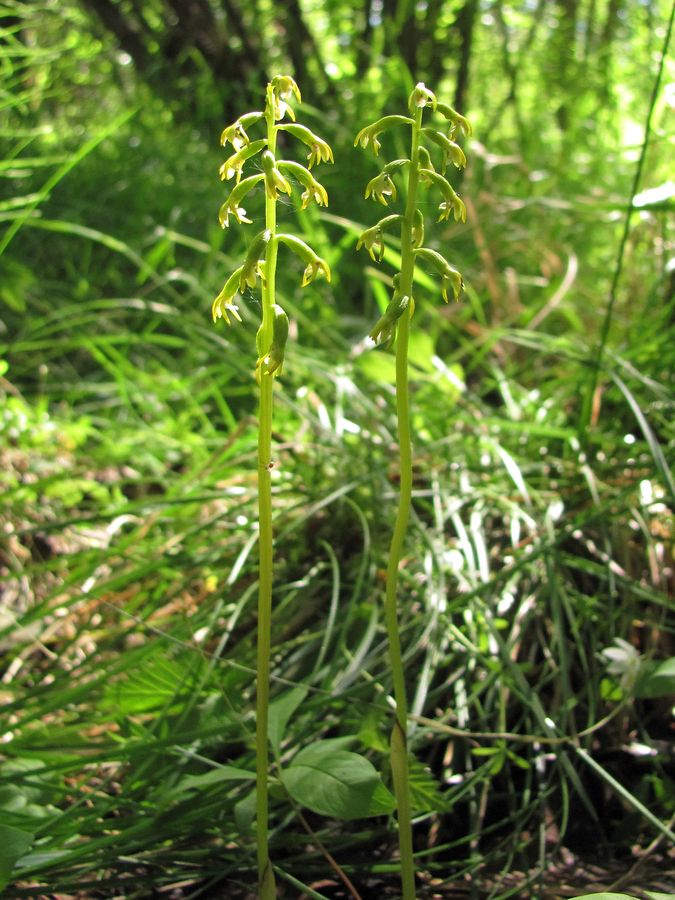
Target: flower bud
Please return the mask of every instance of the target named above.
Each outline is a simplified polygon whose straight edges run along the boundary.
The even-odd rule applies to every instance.
[[[273,77],[271,84],[273,90],[276,95],[284,101],[289,100],[293,94],[299,104],[301,101],[301,94],[298,85],[292,77],[287,75],[278,75]]]
[[[431,103],[432,109],[436,108],[437,102],[435,94],[425,87],[424,83],[420,82],[416,86],[409,98],[408,105],[409,111],[414,114],[416,108],[422,108]]]
[[[424,146],[420,145],[418,150],[419,166],[420,169],[424,169],[432,171],[435,171],[430,155],[428,151]]]
[[[267,196],[276,201],[279,196],[279,191],[282,191],[289,195],[291,194],[291,186],[281,173],[277,167],[275,157],[269,150],[263,152],[261,159],[264,172],[266,192]]]
[[[394,295],[387,307],[384,313],[370,332],[369,337],[375,342],[381,342],[384,346],[388,346],[393,341],[398,321],[405,312],[410,310],[411,298],[407,296],[402,296],[397,293],[398,287],[395,280],[395,290]]]
[[[414,221],[411,234],[413,247],[416,249],[422,246],[425,234],[424,217],[420,209],[416,207],[414,217]]]
[[[260,355],[256,367],[256,373],[258,380],[260,371],[267,375],[282,374],[285,350],[289,331],[289,321],[287,315],[281,306],[276,304],[272,307],[273,317],[272,325],[273,329],[272,343],[266,353]]]
[[[271,93],[271,99],[274,118],[277,121],[282,119],[287,112],[290,118],[294,121],[295,117],[293,109],[289,106],[287,101],[294,95],[298,102],[301,102],[301,97],[299,89],[296,83],[292,77],[278,75],[273,78],[268,87],[268,101]]]
[[[255,287],[256,279],[262,274],[260,263],[261,259],[265,254],[267,245],[271,237],[271,232],[266,229],[258,234],[254,239],[249,247],[245,261],[241,268],[241,272],[239,280],[239,290],[243,292],[246,286]]]

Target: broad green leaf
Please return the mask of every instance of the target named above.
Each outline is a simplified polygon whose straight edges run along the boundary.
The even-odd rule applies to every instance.
[[[409,342],[409,360],[411,364],[425,372],[429,373],[433,373],[435,369],[432,359],[434,352],[434,343],[430,335],[419,329],[411,331]]]
[[[395,358],[390,352],[381,350],[376,351],[372,350],[362,354],[357,361],[360,370],[367,379],[382,384],[394,384],[396,379]]]
[[[247,835],[251,833],[256,811],[256,792],[255,789],[235,804],[234,809],[234,814],[235,822],[238,832],[243,835]]]
[[[366,714],[358,734],[359,743],[368,749],[375,750],[382,753],[388,753],[389,749],[388,743],[383,736],[380,729],[380,725],[384,716],[379,710],[369,709]]]
[[[443,796],[440,792],[436,781],[433,776],[423,764],[413,756],[410,756],[408,768],[410,796],[413,809],[416,813],[433,812],[439,812],[446,809],[447,805]]]
[[[279,755],[287,724],[294,713],[303,702],[307,695],[307,688],[301,685],[293,688],[274,700],[269,706],[268,721],[268,736],[275,755]]]
[[[223,765],[212,769],[204,774],[187,776],[179,781],[171,791],[172,795],[179,794],[191,790],[199,790],[210,787],[215,784],[230,781],[246,781],[255,780],[255,772],[249,771],[228,765]]]
[[[320,741],[302,750],[283,774],[283,782],[293,800],[319,814],[346,820],[363,818],[391,813],[395,807],[394,798],[382,783],[376,770],[366,758],[350,751],[336,749],[327,742]]]
[[[610,892],[602,892],[596,893],[581,895],[570,899],[573,900],[638,900],[633,895],[629,895]]]
[[[642,698],[656,698],[675,694],[675,656],[660,663],[643,663],[635,688],[635,696]]]
[[[181,690],[186,688],[187,667],[177,660],[158,653],[153,655],[137,668],[132,670],[125,679],[110,686],[105,693],[105,705],[114,708],[121,716],[126,716],[158,709],[167,706],[177,699]]]
[[[0,890],[4,889],[10,881],[12,872],[17,861],[27,853],[33,841],[34,834],[0,823]]]

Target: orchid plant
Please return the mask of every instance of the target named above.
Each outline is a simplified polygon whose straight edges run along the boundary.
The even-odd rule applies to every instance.
[[[388,561],[385,601],[385,616],[396,707],[396,716],[390,740],[391,764],[398,818],[403,900],[415,900],[415,886],[408,762],[407,696],[398,624],[397,601],[398,574],[411,504],[412,490],[412,449],[410,429],[408,374],[408,350],[410,323],[415,307],[413,285],[416,266],[421,263],[430,265],[440,278],[440,293],[447,303],[451,294],[457,300],[463,288],[462,276],[439,251],[425,246],[424,218],[418,204],[419,184],[426,184],[441,192],[438,220],[466,221],[465,205],[444,175],[449,163],[461,169],[466,165],[466,155],[454,139],[459,133],[470,135],[471,128],[466,118],[441,101],[422,83],[418,83],[408,99],[408,115],[388,115],[362,129],[356,137],[355,146],[370,147],[377,157],[381,147],[379,136],[389,129],[399,126],[409,128],[411,133],[410,157],[389,162],[366,186],[365,197],[387,206],[399,196],[395,179],[407,173],[407,195],[403,214],[386,215],[360,235],[356,249],[365,247],[373,260],[381,263],[384,253],[384,234],[387,229],[400,227],[401,270],[393,277],[393,298],[370,333],[370,338],[387,346],[396,341],[396,390],[400,468],[399,502]],[[443,117],[446,126],[442,131],[423,124],[423,115],[429,110]],[[433,152],[440,169],[435,168],[429,149]]]
[[[257,333],[257,358],[255,373],[259,388],[258,453],[259,571],[256,706],[256,817],[258,892],[262,900],[271,900],[276,896],[275,881],[268,849],[268,798],[269,758],[268,754],[269,680],[271,644],[273,567],[271,472],[273,467],[271,446],[274,378],[282,373],[289,328],[288,316],[276,299],[276,273],[278,249],[282,244],[299,256],[304,266],[302,286],[308,286],[319,274],[330,280],[329,264],[297,236],[276,230],[276,206],[281,194],[292,195],[294,180],[302,187],[301,205],[304,210],[312,202],[322,206],[328,205],[327,191],[310,171],[316,163],[333,162],[332,149],[306,126],[296,123],[291,100],[301,101],[300,91],[291,76],[278,75],[267,85],[265,109],[244,114],[222,131],[221,144],[232,146],[233,152],[220,168],[222,180],[235,179],[235,185],[218,213],[221,225],[228,228],[231,221],[252,224],[242,204],[248,194],[260,185],[265,191],[265,227],[252,240],[243,263],[229,277],[212,306],[213,321],[223,318],[228,325],[241,320],[235,300],[236,295],[260,284],[262,295],[262,321]],[[308,149],[306,165],[277,157],[277,139],[280,132],[298,140]],[[264,136],[252,141],[247,131],[260,123],[265,128]],[[258,163],[257,171],[243,178],[244,167],[256,158]]]

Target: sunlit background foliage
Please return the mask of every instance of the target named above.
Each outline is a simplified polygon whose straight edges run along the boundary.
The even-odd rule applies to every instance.
[[[392,708],[381,607],[382,579],[396,495],[392,357],[364,340],[389,298],[394,246],[379,267],[355,247],[357,234],[377,216],[362,187],[377,171],[374,159],[352,148],[357,129],[383,113],[398,111],[419,79],[472,119],[468,170],[454,181],[468,208],[468,226],[441,223],[436,245],[465,275],[461,302],[447,307],[420,275],[411,354],[415,445],[414,514],[402,576],[404,645],[412,700],[417,862],[430,894],[459,881],[473,897],[538,896],[548,878],[584,880],[581,860],[630,868],[636,846],[666,858],[675,817],[672,516],[674,289],[672,149],[675,67],[664,51],[673,10],[666,0],[366,1],[175,0],[0,3],[0,608],[3,712],[0,799],[0,879],[18,898],[56,891],[91,896],[145,896],[173,885],[173,896],[244,896],[255,876],[251,781],[231,773],[253,768],[253,670],[255,655],[255,333],[260,301],[252,291],[242,302],[242,326],[210,323],[210,304],[251,237],[218,225],[221,126],[254,105],[269,76],[291,72],[303,90],[303,119],[332,143],[337,164],[324,174],[330,208],[299,211],[291,199],[279,211],[330,263],[334,280],[302,290],[291,262],[277,284],[293,325],[275,423],[275,490],[278,573],[275,596],[274,691],[286,722],[282,764],[313,739],[347,736],[385,773]],[[384,897],[395,880],[395,836],[386,817],[345,822],[298,811],[280,794],[273,798],[272,853],[290,898],[312,883],[315,896],[339,897],[317,834],[365,898]]]

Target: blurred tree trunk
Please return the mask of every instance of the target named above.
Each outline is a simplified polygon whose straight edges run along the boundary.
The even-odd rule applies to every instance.
[[[283,19],[286,50],[292,63],[294,76],[306,98],[312,100],[321,95],[334,93],[333,85],[326,76],[324,63],[317,43],[305,20],[298,0],[287,0],[278,10],[284,9]]]
[[[559,11],[559,18],[558,25],[553,34],[553,38],[556,46],[557,87],[560,91],[562,98],[556,111],[556,116],[561,132],[567,132],[570,122],[569,108],[574,105],[577,92],[585,89],[585,85],[580,84],[576,76],[576,68],[577,56],[575,52],[576,44],[578,9],[578,0],[558,0]]]
[[[356,71],[361,78],[367,71],[372,62],[372,45],[373,29],[372,6],[372,0],[363,0],[363,5],[362,9],[363,13],[361,32],[356,43]]]
[[[386,56],[400,56],[414,78],[417,70],[417,32],[414,13],[414,4],[407,0],[383,0],[382,11],[382,20],[385,36],[385,43],[384,52]]]
[[[82,0],[84,8],[90,11],[103,28],[113,35],[119,47],[131,57],[139,74],[158,94],[167,95],[183,78],[192,79],[202,70],[198,57],[213,75],[214,85],[213,96],[221,99],[228,113],[241,106],[241,94],[252,77],[261,67],[259,47],[255,35],[250,34],[236,0],[221,0],[226,22],[224,29],[219,25],[209,0],[164,0],[163,27],[152,27],[144,14],[143,4],[135,0],[128,6],[114,0]],[[189,101],[191,112],[195,112],[196,96],[190,93]]]
[[[444,5],[443,0],[429,0],[423,31],[426,38],[423,48],[424,68],[432,89],[437,89],[445,70],[447,52],[445,36],[438,35],[438,22]]]
[[[623,0],[610,0],[604,25],[600,37],[598,50],[599,56],[598,63],[603,77],[602,94],[602,101],[606,102],[611,96],[612,75],[611,70],[613,44],[620,19],[620,14],[623,8]]]
[[[470,64],[474,27],[477,9],[477,0],[467,0],[458,14],[455,24],[458,32],[460,44],[456,87],[454,101],[454,107],[461,112],[467,109],[467,101],[470,73]]]
[[[504,101],[495,111],[493,117],[486,130],[488,135],[496,125],[503,112],[508,106],[512,107],[514,119],[521,144],[525,145],[526,128],[520,110],[518,92],[519,82],[518,78],[519,72],[517,62],[520,50],[513,53],[510,48],[511,40],[511,32],[504,18],[501,0],[494,4],[493,11],[502,40],[502,51],[503,67],[508,79],[509,89]]]
[[[161,25],[150,26],[141,0],[130,0],[129,6],[120,0],[81,0],[84,6],[115,39],[120,48],[129,54],[142,78],[160,93],[168,93],[182,77],[189,79],[196,76],[206,67],[213,75],[215,96],[223,99],[226,114],[232,114],[248,102],[248,85],[258,85],[275,72],[267,72],[267,63],[262,57],[260,42],[254,24],[257,20],[255,8],[244,7],[243,0],[162,0],[165,12],[161,17]],[[320,49],[307,23],[299,0],[286,0],[272,9],[273,27],[277,29],[286,59],[290,60],[294,75],[308,99],[334,92],[334,86],[326,74]],[[216,2],[220,3],[225,22],[216,13]]]
[[[112,0],[84,0],[83,5],[93,13],[106,30],[113,34],[120,48],[130,56],[140,74],[148,72],[149,55],[144,41],[135,22],[122,12],[121,8]]]

